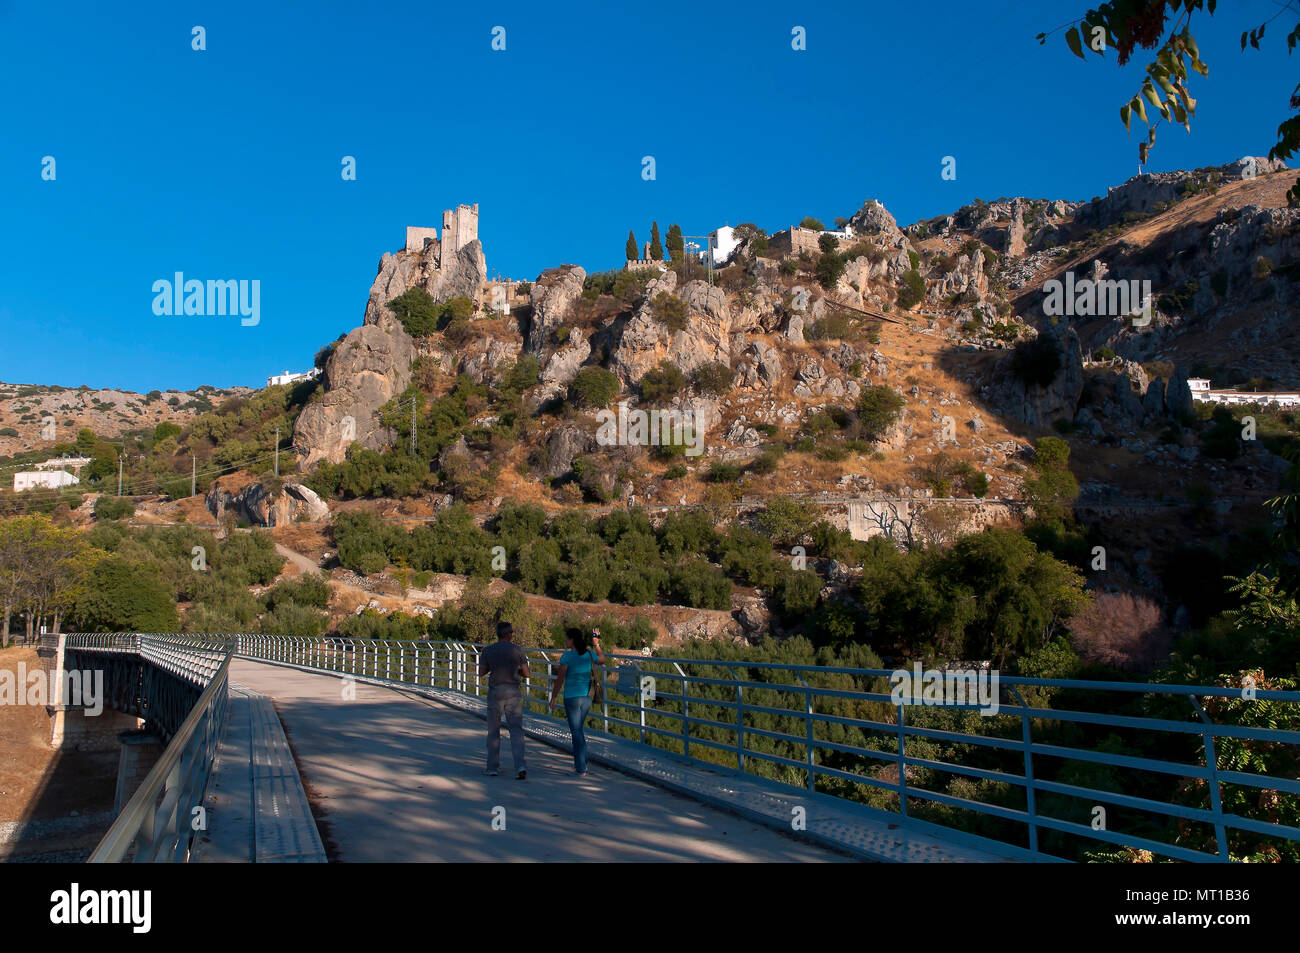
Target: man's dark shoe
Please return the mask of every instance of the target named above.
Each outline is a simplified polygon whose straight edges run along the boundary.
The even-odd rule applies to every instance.
[[[521,768],[516,775],[516,780],[526,780],[526,770]]]

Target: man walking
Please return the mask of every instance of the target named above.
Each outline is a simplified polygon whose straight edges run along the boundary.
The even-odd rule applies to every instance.
[[[497,624],[497,642],[484,648],[479,657],[478,675],[489,675],[487,707],[487,758],[486,775],[495,776],[499,774],[501,721],[503,713],[509,730],[516,778],[523,781],[526,777],[523,725],[523,706],[521,679],[531,675],[524,650],[513,643],[513,626],[503,621]]]

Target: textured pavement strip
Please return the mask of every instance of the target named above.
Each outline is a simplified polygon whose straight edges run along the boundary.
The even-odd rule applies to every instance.
[[[590,762],[605,766],[780,831],[787,841],[793,836],[868,860],[915,862],[1004,862],[1021,858],[1013,852],[989,852],[898,825],[891,814],[878,819],[865,815],[854,805],[844,804],[826,795],[804,796],[765,780],[716,766],[705,766],[623,739],[588,731]],[[399,697],[415,701],[429,698],[461,711],[485,718],[485,700],[446,690],[388,683],[356,677],[358,694],[364,686],[385,689]],[[531,737],[566,751],[571,750],[567,726],[561,721],[526,714],[525,731]],[[248,669],[275,669],[308,672],[295,666],[241,660],[237,662],[245,682]],[[807,830],[799,835],[789,835],[793,807],[807,808]],[[482,770],[482,727],[471,733],[477,748],[470,757],[474,768]],[[502,730],[502,777],[507,777],[509,761],[508,731]],[[341,676],[317,674],[313,677],[339,682]],[[280,703],[281,716],[288,720],[284,700]],[[599,724],[599,715],[592,715],[589,725]],[[535,757],[536,747],[530,746],[529,757]],[[289,723],[289,733],[296,737],[295,728]]]
[[[196,843],[194,862],[325,862],[326,856],[298,772],[270,698],[232,682],[229,688],[229,711],[227,728],[210,783],[207,834]]]

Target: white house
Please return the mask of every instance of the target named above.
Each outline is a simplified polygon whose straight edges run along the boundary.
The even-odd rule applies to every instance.
[[[723,265],[728,262],[741,242],[735,236],[735,229],[730,226],[722,226],[707,235],[707,252],[715,266]]]
[[[286,370],[280,375],[273,376],[268,378],[266,386],[269,387],[287,384],[291,384],[303,380],[313,379],[321,374],[319,368],[314,368],[309,371],[304,373],[292,373]]]
[[[14,474],[14,491],[19,492],[34,488],[56,489],[67,486],[78,484],[79,478],[64,470],[35,470],[33,471],[20,471]]]
[[[1188,378],[1188,384],[1193,400],[1226,405],[1245,405],[1254,404],[1262,406],[1272,404],[1281,407],[1300,407],[1300,392],[1245,392],[1233,390],[1213,390],[1210,379]]]
[[[17,492],[33,488],[45,488],[54,489],[79,483],[79,471],[81,467],[89,465],[93,459],[89,457],[65,457],[51,458],[41,463],[35,464],[33,470],[17,472],[14,477],[14,491]],[[66,467],[72,467],[73,473],[66,472]]]

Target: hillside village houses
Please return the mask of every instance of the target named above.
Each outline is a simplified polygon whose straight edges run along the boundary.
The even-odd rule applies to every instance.
[[[78,484],[80,468],[91,463],[92,459],[88,457],[64,457],[49,459],[34,466],[33,470],[16,472],[14,476],[14,491],[18,492],[36,488],[55,489]],[[71,467],[73,472],[67,472],[66,467]]]
[[[1281,407],[1300,407],[1300,392],[1248,392],[1232,390],[1212,390],[1210,379],[1196,378],[1188,378],[1188,384],[1193,400],[1211,403],[1230,405],[1242,405],[1257,404],[1261,406],[1271,404]]]
[[[318,368],[314,368],[309,371],[301,373],[292,373],[286,370],[280,375],[268,377],[266,386],[269,387],[295,383],[299,381],[314,379],[321,373]]]

